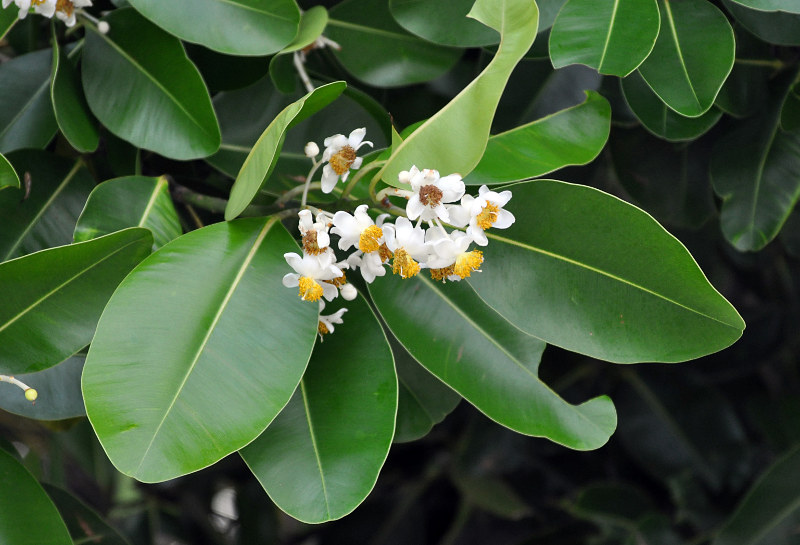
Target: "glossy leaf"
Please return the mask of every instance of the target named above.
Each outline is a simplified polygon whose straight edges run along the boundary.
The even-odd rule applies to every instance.
[[[389,8],[394,19],[406,30],[428,41],[441,45],[459,47],[477,47],[498,44],[499,36],[497,32],[483,25],[477,21],[466,17],[475,0],[452,0],[445,2],[434,0],[389,0]]]
[[[68,142],[77,150],[84,153],[96,150],[99,143],[99,133],[94,123],[80,83],[80,79],[73,65],[59,47],[54,47],[53,51],[50,87],[50,96],[57,123]],[[53,43],[57,43],[55,35],[55,27],[53,27]]]
[[[152,238],[148,231],[141,229],[130,229],[86,242],[48,249],[0,264],[0,283],[5,299],[0,311],[0,372],[6,374],[30,373],[52,367],[89,344],[100,316],[107,301],[121,280],[151,250]]]
[[[76,497],[69,493],[55,486],[43,483],[44,490],[56,506],[69,531],[71,536],[75,543],[91,543],[95,545],[129,545],[128,541],[106,522],[93,510]]]
[[[166,177],[155,178],[140,176],[129,176],[106,181],[95,188],[88,199],[75,228],[74,238],[76,242],[88,240],[129,227],[143,227],[149,229],[154,236],[154,250],[183,234],[178,216],[170,196]]]
[[[800,6],[793,0],[732,0],[736,3],[749,8],[760,11],[765,11],[770,12],[777,11],[800,14]]]
[[[423,271],[413,279],[403,280],[395,276],[378,277],[369,289],[378,309],[395,336],[412,355],[428,370],[493,420],[520,433],[546,438],[570,448],[585,450],[598,448],[606,442],[616,426],[616,413],[610,400],[605,397],[596,398],[576,406],[567,403],[537,377],[539,360],[545,345],[541,340],[525,334],[509,323],[487,306],[466,283],[436,284]]]
[[[17,188],[21,185],[19,179],[13,167],[6,157],[0,154],[0,189],[6,188],[8,187]]]
[[[569,0],[559,12],[551,30],[549,41],[550,58],[554,67],[559,68],[572,64],[584,64],[595,69],[600,73],[624,77],[637,68],[649,55],[659,34],[660,18],[656,0]]]
[[[0,382],[0,408],[6,411],[29,418],[37,420],[60,420],[85,416],[85,412],[80,387],[80,378],[85,358],[81,356],[74,356],[48,369],[29,374],[18,374],[14,377],[38,391],[38,397],[35,404],[26,399],[22,390],[11,384]]]
[[[760,114],[747,119],[740,127],[728,133],[717,142],[712,158],[710,171],[715,191],[723,200],[720,218],[723,233],[730,243],[741,251],[754,251],[762,248],[777,235],[800,196],[800,165],[797,160],[800,149],[800,132],[783,131],[780,127],[781,104],[787,91],[785,82],[783,88],[776,91],[771,98],[770,106]]]
[[[220,132],[207,89],[198,71],[188,58],[179,40],[163,31],[130,9],[118,9],[103,19],[109,23],[111,30],[106,35],[93,31],[87,33],[82,63],[83,84],[89,106],[96,117],[113,133],[139,147],[151,150],[170,158],[181,160],[193,159],[212,155],[220,146]],[[187,21],[196,21],[193,16]]]
[[[42,50],[16,57],[0,64],[0,94],[3,98],[3,106],[0,110],[0,154],[22,148],[44,148],[50,141],[58,129],[48,93],[50,77],[51,50]]]
[[[361,81],[376,87],[393,87],[429,81],[443,74],[453,66],[461,55],[460,50],[432,44],[408,33],[392,19],[386,0],[344,0],[329,11],[330,18],[325,35],[339,44],[342,49],[333,53],[348,72]]]
[[[0,231],[0,262],[46,248],[72,243],[71,232],[94,185],[94,181],[80,162],[75,162],[37,150],[20,150],[9,154],[8,158],[15,166],[20,178],[30,180],[29,191],[25,188],[0,192],[0,214],[5,224]]]
[[[378,321],[364,299],[360,297],[347,303],[343,324],[339,325],[316,346],[309,367],[291,401],[260,437],[241,451],[241,455],[275,503],[294,518],[309,523],[318,523],[343,517],[361,503],[373,488],[392,441],[397,404],[397,381],[391,351]]]
[[[721,350],[741,336],[744,324],[738,313],[709,283],[686,248],[646,213],[612,196],[592,188],[550,180],[539,180],[510,186],[514,196],[507,207],[517,219],[509,229],[491,232],[482,273],[468,279],[483,300],[517,327],[549,343],[600,359],[620,363],[651,361],[672,362],[683,361]]]
[[[302,13],[297,34],[292,41],[281,50],[282,54],[301,50],[310,45],[323,33],[328,23],[328,11],[322,6],[313,6]]]
[[[692,140],[697,138],[709,130],[718,122],[722,115],[722,111],[713,107],[699,117],[685,117],[671,110],[652,90],[637,72],[622,80],[622,88],[625,100],[633,112],[647,130],[659,137],[669,141],[679,141]]]
[[[539,36],[535,43],[542,39],[542,33],[543,33],[551,28],[559,12],[566,2],[568,0],[538,0],[537,5],[539,9]],[[545,51],[545,56],[547,56],[547,52]],[[544,37],[546,39],[546,33]]]
[[[226,221],[238,216],[251,202],[272,171],[282,148],[288,130],[301,121],[328,105],[340,95],[346,86],[345,82],[334,82],[320,87],[284,108],[269,125],[255,144],[245,160],[234,184],[225,212]]]
[[[735,46],[733,30],[724,14],[712,4],[704,0],[659,0],[662,23],[657,41],[649,57],[639,68],[640,73],[651,88],[667,105],[678,113],[688,117],[697,117],[709,110],[733,66],[735,54]]]
[[[11,455],[0,449],[0,489],[6,492],[0,495],[0,542],[15,545],[38,545],[44,543],[51,545],[72,545],[73,541],[55,506],[33,476]]]
[[[501,32],[501,42],[495,56],[483,72],[444,107],[425,122],[396,148],[382,171],[382,178],[389,185],[399,185],[398,174],[414,165],[439,170],[443,175],[455,172],[466,175],[478,164],[487,146],[492,119],[499,100],[512,70],[530,47],[535,37],[538,23],[538,10],[535,4],[524,0],[477,0],[469,15],[489,27]]]
[[[192,0],[190,10],[188,4],[182,2],[155,0],[129,0],[130,4],[143,15],[171,34],[187,41],[201,44],[213,50],[234,55],[271,55],[287,45],[296,35],[300,18],[299,10],[294,0]]]
[[[282,276],[290,270],[282,255],[297,246],[275,219],[253,218],[245,220],[219,223],[189,233],[169,243],[140,264],[119,287],[105,309],[87,357],[82,386],[88,417],[109,458],[120,471],[145,483],[166,480],[201,469],[238,450],[258,436],[287,403],[305,370],[316,333],[317,305],[299,300],[297,291],[282,287]]]
[[[611,119],[611,109],[607,101],[599,94],[589,91],[583,103],[489,138],[485,153],[476,167],[464,180],[467,185],[493,184],[517,181],[542,175],[570,165],[581,165],[592,161],[602,150],[608,138]]]
[[[0,39],[3,39],[19,19],[17,14],[14,9],[4,9],[0,11]]]
[[[759,38],[769,43],[788,46],[800,45],[800,14],[791,14],[776,12],[759,11],[747,8],[730,0],[722,0],[723,4],[739,23]]]

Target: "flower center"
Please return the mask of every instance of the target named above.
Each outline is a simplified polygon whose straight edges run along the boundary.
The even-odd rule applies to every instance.
[[[74,10],[74,5],[72,0],[57,0],[56,10],[62,12],[69,17],[71,16]],[[46,0],[33,0],[33,4],[41,4],[46,2]]]
[[[299,295],[302,300],[309,301],[318,301],[323,293],[323,289],[321,285],[316,282],[313,278],[305,277],[299,277]]]
[[[329,283],[335,286],[340,288],[347,283],[345,272],[343,271],[341,276],[338,277],[330,280],[325,280],[325,282]]]
[[[440,281],[444,282],[448,277],[454,274],[454,264],[444,268],[434,269],[430,269],[431,278],[435,281]]]
[[[330,332],[327,326],[321,321],[319,321],[318,324],[318,333],[321,335],[329,334]]]
[[[375,225],[371,225],[362,231],[359,240],[359,248],[362,252],[367,253],[379,250],[381,245],[379,239],[383,237],[382,229]]]
[[[439,188],[434,185],[425,185],[420,188],[419,195],[420,202],[425,206],[434,208],[440,204],[443,196],[443,192]]]
[[[398,248],[394,253],[394,257],[392,267],[393,274],[398,274],[405,279],[412,277],[418,274],[420,270],[419,264],[413,259],[411,257],[404,248]]]
[[[391,259],[393,255],[391,251],[385,243],[382,243],[379,249],[379,255],[381,259],[382,263],[386,263],[390,259]]]
[[[454,265],[454,273],[463,279],[464,278],[471,276],[471,272],[478,269],[478,267],[482,264],[483,260],[482,252],[478,250],[473,250],[473,251],[460,254],[456,259],[456,263]]]
[[[303,249],[306,254],[313,255],[319,255],[323,253],[328,248],[320,248],[317,241],[317,231],[311,230],[305,233],[302,238],[302,243]]]
[[[492,203],[488,203],[477,216],[477,226],[484,230],[489,229],[497,220],[499,208],[498,206]]]
[[[345,145],[335,154],[330,158],[329,163],[334,172],[340,176],[347,172],[350,167],[356,159],[356,150],[349,145]]]

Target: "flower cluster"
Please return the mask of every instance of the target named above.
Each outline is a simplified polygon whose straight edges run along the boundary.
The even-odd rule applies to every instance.
[[[322,299],[330,301],[340,294],[348,301],[357,296],[355,288],[347,282],[344,272],[359,269],[364,280],[369,283],[390,271],[404,279],[416,276],[423,269],[428,269],[432,279],[438,281],[460,281],[479,269],[484,260],[483,251],[469,248],[474,244],[481,247],[489,245],[485,231],[491,228],[508,228],[516,218],[504,208],[512,196],[510,191],[494,192],[484,185],[480,187],[477,196],[466,194],[464,182],[459,174],[441,176],[437,170],[412,168],[399,174],[399,181],[410,186],[410,190],[392,189],[390,195],[406,198],[405,217],[399,215],[393,223],[387,221],[391,214],[382,214],[373,219],[366,204],[359,205],[352,214],[346,211],[329,212],[319,211],[314,219],[309,209],[299,211],[299,230],[302,237],[303,256],[290,252],[283,256],[295,272],[284,275],[283,284],[288,287],[298,287],[300,299],[320,302],[320,311],[325,308]],[[356,152],[364,143],[365,129],[357,129],[347,138],[339,134],[326,139],[322,162],[327,162],[323,168],[322,185],[323,192],[329,193],[339,180],[346,181],[350,169],[360,167],[362,159],[356,156]],[[333,331],[333,324],[342,323],[342,314],[347,309],[341,309],[334,314],[320,317],[318,331],[322,335]],[[337,236],[339,250],[349,253],[345,259],[338,261],[331,245],[331,234]],[[306,154],[313,159],[320,152],[316,144],[310,142],[306,147]],[[446,226],[455,228],[448,232]]]
[[[78,8],[88,7],[92,5],[92,0],[2,0],[2,6],[4,9],[13,3],[19,8],[19,19],[24,19],[32,7],[35,13],[51,18],[55,15],[59,19],[65,22],[66,26],[70,27],[75,25],[76,21],[75,10]]]

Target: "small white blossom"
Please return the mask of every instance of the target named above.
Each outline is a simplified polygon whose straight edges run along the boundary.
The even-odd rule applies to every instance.
[[[354,246],[365,253],[378,250],[383,241],[383,231],[372,219],[367,212],[369,206],[365,204],[357,207],[353,215],[343,211],[339,211],[334,214],[332,221],[333,225],[331,232],[341,237],[337,246],[342,250],[346,250]]]
[[[510,227],[515,221],[513,214],[503,208],[510,200],[512,196],[511,191],[506,190],[499,193],[490,190],[484,185],[479,188],[479,194],[477,198],[469,195],[464,195],[461,200],[461,211],[451,214],[451,218],[463,219],[459,217],[464,213],[468,214],[468,220],[461,225],[469,224],[466,233],[472,237],[476,244],[483,246],[489,245],[484,231],[490,228],[504,229]]]
[[[298,226],[302,237],[302,245],[304,253],[312,255],[320,255],[330,246],[330,240],[327,222],[324,217],[318,217],[316,223],[312,219],[312,213],[308,210],[302,210],[298,212],[299,222]]]
[[[424,267],[429,255],[429,247],[425,240],[425,232],[419,227],[415,227],[406,217],[398,217],[394,225],[385,225],[383,228],[387,247],[393,254],[392,270],[394,274],[398,274],[403,278],[409,278],[416,275],[422,266]]]
[[[328,281],[341,277],[343,273],[334,263],[335,258],[332,249],[317,256],[305,254],[302,257],[293,252],[284,254],[286,261],[297,273],[287,273],[283,278],[282,284],[287,287],[299,287],[299,295],[302,300],[317,301],[322,297],[330,301],[336,297],[338,293],[336,286]]]
[[[358,149],[365,145],[373,146],[372,142],[362,140],[366,133],[366,128],[360,128],[352,131],[348,137],[341,134],[337,134],[329,137],[324,140],[325,149],[322,156],[322,161],[328,163],[324,165],[321,181],[321,189],[323,193],[330,193],[340,179],[345,182],[348,177],[350,169],[359,169],[364,159],[356,155]]]
[[[91,7],[92,3],[91,0],[58,0],[58,5],[56,13],[55,12],[56,17],[65,22],[66,26],[71,27],[75,25],[76,21],[75,12],[75,8]]]
[[[457,281],[469,277],[473,271],[479,271],[478,267],[483,263],[483,257],[482,252],[478,250],[468,251],[468,247],[473,241],[471,237],[460,231],[455,231],[448,235],[442,234],[440,229],[433,228],[428,230],[428,239],[433,249],[433,253],[427,262],[430,269],[431,277],[435,280],[446,280]]]
[[[329,334],[334,332],[334,324],[343,324],[342,316],[347,310],[347,308],[342,308],[329,315],[322,315],[321,313],[325,306],[323,301],[320,301],[320,308],[319,310],[320,314],[318,320],[318,331],[321,341],[323,335]]]
[[[420,218],[424,221],[429,221],[437,218],[449,223],[450,218],[445,203],[451,203],[457,201],[464,195],[465,185],[459,174],[451,174],[441,178],[439,172],[432,169],[425,169],[421,171],[414,165],[409,171],[400,173],[400,179],[408,179],[413,193],[407,204],[406,211],[408,219],[413,220]]]

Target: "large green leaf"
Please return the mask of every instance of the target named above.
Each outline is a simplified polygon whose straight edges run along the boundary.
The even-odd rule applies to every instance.
[[[538,23],[538,9],[535,3],[524,0],[478,0],[470,12],[470,16],[501,33],[500,46],[491,62],[477,77],[442,109],[426,121],[396,148],[382,171],[382,180],[391,185],[398,185],[398,174],[414,165],[420,168],[438,169],[443,175],[455,172],[466,175],[478,164],[487,146],[492,119],[496,108],[512,70],[530,47],[535,37]]]
[[[81,152],[91,152],[97,149],[99,142],[99,134],[92,117],[81,86],[79,77],[75,68],[67,57],[57,45],[54,25],[53,29],[54,43],[52,62],[52,71],[50,85],[50,96],[57,123],[68,142],[77,150]]]
[[[11,164],[6,157],[0,154],[0,189],[8,187],[18,188],[20,184],[19,178]]]
[[[186,0],[182,1],[142,0],[129,0],[130,4],[143,15],[170,33],[186,41],[202,44],[213,50],[234,55],[269,55],[278,51],[291,42],[297,32],[300,19],[300,12],[294,0]]]
[[[0,308],[0,372],[7,374],[29,373],[52,367],[90,343],[100,315],[110,296],[122,279],[151,250],[152,238],[148,230],[133,228],[90,241],[45,250],[0,264],[0,290],[4,295],[4,303]]]
[[[800,131],[785,131],[780,128],[781,108],[788,91],[785,82],[775,91],[770,99],[769,107],[758,115],[748,118],[741,126],[725,135],[717,143],[712,156],[710,171],[715,191],[723,200],[720,218],[723,233],[730,243],[742,251],[752,251],[761,249],[776,236],[800,196],[800,163],[797,159],[800,152]]]
[[[2,9],[0,12],[0,39],[4,38],[9,31],[19,19],[17,14],[14,9]]]
[[[135,145],[174,159],[185,160],[209,156],[220,146],[220,132],[207,89],[198,71],[188,58],[179,40],[155,26],[131,9],[120,9],[114,11],[105,18],[111,29],[107,35],[88,31],[82,65],[83,83],[89,105],[93,113],[111,132]]]
[[[226,221],[238,216],[250,203],[271,173],[278,158],[288,130],[292,127],[329,104],[343,92],[346,86],[344,82],[338,81],[319,87],[285,108],[272,121],[252,148],[240,170],[231,192],[225,212]]]
[[[94,545],[129,545],[128,541],[106,522],[93,510],[76,497],[64,490],[48,484],[43,484],[44,489],[57,508],[69,531],[71,536],[75,543],[90,543]]]
[[[499,36],[497,32],[466,16],[476,0],[450,0],[446,2],[435,0],[389,0],[389,8],[394,19],[406,30],[431,42],[442,45],[460,47],[476,47],[498,44]]]
[[[632,111],[648,131],[661,138],[671,141],[693,140],[706,132],[718,122],[722,115],[722,111],[713,107],[701,116],[692,118],[683,116],[673,111],[657,96],[637,72],[622,80],[621,84],[625,100]]]
[[[608,138],[611,119],[611,109],[607,101],[597,93],[588,90],[586,100],[582,103],[533,122],[513,129],[489,138],[485,153],[475,168],[464,180],[467,185],[493,184],[517,181],[542,175],[570,165],[581,165],[592,161],[602,150]]]
[[[95,188],[88,199],[75,228],[74,238],[76,242],[88,240],[129,227],[143,227],[149,229],[153,235],[155,249],[180,236],[182,231],[179,219],[170,196],[167,179],[162,177],[129,176],[106,181]]]
[[[4,491],[0,496],[0,542],[11,545],[39,545],[45,543],[49,545],[72,545],[73,541],[55,506],[33,476],[10,454],[0,449],[0,489]]]
[[[541,180],[509,186],[514,196],[507,207],[517,219],[508,230],[488,232],[490,240],[481,272],[468,279],[483,300],[518,327],[550,343],[600,359],[621,363],[649,361],[673,362],[691,359],[726,348],[741,336],[745,324],[737,312],[710,284],[686,248],[646,213],[627,203],[593,188],[551,180]]]
[[[125,279],[108,303],[91,346],[83,375],[83,392],[88,416],[109,458],[121,472],[146,482],[161,481],[196,471],[245,446],[260,434],[290,399],[307,365],[316,332],[317,305],[300,301],[296,291],[282,287],[281,277],[290,270],[282,255],[297,246],[275,219],[254,218],[215,224],[186,234],[166,245],[143,262]]]
[[[44,148],[55,134],[58,128],[48,94],[50,77],[51,53],[49,49],[21,55],[0,65],[0,94],[3,98],[3,106],[0,110],[0,153],[6,153],[12,150],[24,148]]]
[[[331,9],[326,35],[341,46],[341,50],[333,52],[348,72],[361,81],[377,87],[394,87],[429,81],[443,74],[455,64],[461,55],[461,50],[433,44],[408,33],[394,21],[385,0],[344,0]]]
[[[791,14],[776,12],[768,12],[749,9],[729,0],[722,0],[723,4],[734,17],[739,22],[749,31],[761,39],[769,43],[781,45],[800,45],[800,14]]]
[[[525,334],[489,308],[466,283],[439,284],[426,277],[424,271],[415,279],[401,280],[398,276],[380,277],[370,286],[370,292],[380,313],[399,341],[423,366],[493,420],[520,433],[546,438],[571,448],[583,450],[598,448],[606,442],[615,429],[617,416],[609,398],[599,397],[576,406],[567,403],[540,380],[537,374],[540,357],[545,345],[541,340]]]
[[[74,356],[50,368],[35,373],[14,375],[14,377],[38,391],[38,397],[35,404],[28,401],[17,386],[5,383],[0,383],[0,408],[6,411],[33,419],[40,420],[60,420],[85,416],[85,411],[80,386],[80,378],[85,358],[81,356]]]
[[[651,89],[671,108],[686,117],[699,117],[710,108],[733,66],[735,54],[735,46],[733,30],[724,14],[712,4],[704,0],[659,0],[662,22],[657,41],[650,55],[638,69]]]
[[[711,545],[789,545],[797,542],[797,526],[800,521],[800,493],[795,485],[800,479],[800,448],[795,448],[783,456],[767,469],[749,491]]]
[[[794,0],[732,0],[736,3],[746,7],[761,11],[779,11],[800,14],[800,5]]]
[[[75,162],[38,150],[19,150],[8,155],[21,178],[29,180],[29,189],[9,190],[0,192],[0,215],[3,219],[3,227],[0,231],[0,262],[42,249],[72,243],[71,232],[94,185],[92,178],[79,161]]]
[[[550,57],[554,67],[559,68],[576,63],[588,65],[603,74],[626,76],[638,67],[649,55],[659,34],[660,18],[656,0],[569,0],[559,12],[551,30],[549,42]]]
[[[343,517],[360,504],[372,489],[389,450],[394,432],[398,393],[392,355],[380,325],[363,297],[349,302],[341,324],[316,347],[306,372],[291,401],[260,437],[241,451],[241,455],[275,503],[294,518],[309,523],[318,523]]]

